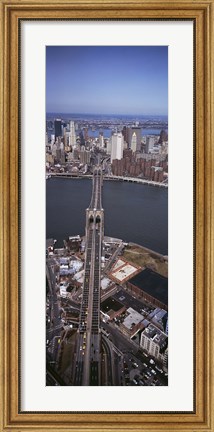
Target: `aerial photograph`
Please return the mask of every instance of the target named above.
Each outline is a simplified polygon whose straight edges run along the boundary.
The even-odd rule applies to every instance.
[[[168,386],[168,46],[118,46],[46,46],[46,132],[44,137],[45,147],[46,203],[46,338],[46,386]]]

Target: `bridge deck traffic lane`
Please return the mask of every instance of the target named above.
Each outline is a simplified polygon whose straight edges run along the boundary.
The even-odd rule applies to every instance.
[[[84,334],[87,330],[86,322],[87,323],[88,304],[89,294],[88,296],[89,290],[90,264],[92,257],[92,247],[93,233],[93,229],[90,228],[88,234],[87,239],[87,243],[88,247],[86,250],[85,271],[83,289],[82,301],[81,305],[80,314],[79,331],[79,335],[76,346],[76,365],[75,374],[74,385],[82,385],[83,378],[84,364],[84,356],[85,354],[84,349],[84,345],[85,341],[84,338]]]
[[[103,225],[103,219],[98,211],[104,212],[101,206],[101,171],[98,166],[94,171],[92,193],[90,205],[86,212],[86,241],[85,264],[85,270],[83,286],[83,291],[80,315],[79,332],[79,346],[79,352],[76,353],[76,359],[77,363],[82,361],[83,365],[82,370],[77,366],[75,381],[76,385],[100,385],[101,377],[101,371],[100,358],[101,354],[100,347],[100,275],[101,260]],[[84,353],[80,353],[82,345],[80,345],[81,337],[86,335],[83,341]]]
[[[94,244],[95,240],[94,235],[94,222],[90,222],[90,228],[92,232],[92,249],[91,253],[90,270],[89,284],[88,295],[88,306],[86,319],[87,323],[86,332],[86,345],[84,359],[83,385],[89,385],[90,377],[90,366],[91,340],[92,328],[93,306],[93,296],[94,274]]]

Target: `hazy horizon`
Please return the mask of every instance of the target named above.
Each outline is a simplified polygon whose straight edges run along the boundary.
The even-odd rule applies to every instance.
[[[78,115],[85,116],[101,116],[106,117],[114,116],[139,117],[149,118],[162,117],[160,118],[166,117],[168,120],[168,114],[161,114],[157,113],[153,114],[141,114],[133,113],[135,114],[125,113],[100,113],[74,112],[70,112],[56,111],[52,112],[48,111],[47,113],[46,111],[46,115],[57,115],[59,114],[73,116],[80,116]]]

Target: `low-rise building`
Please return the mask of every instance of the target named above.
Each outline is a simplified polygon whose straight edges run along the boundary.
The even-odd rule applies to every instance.
[[[140,344],[141,348],[145,350],[152,356],[156,358],[157,360],[164,361],[165,356],[165,352],[168,346],[168,337],[152,324],[149,324],[149,326],[145,328],[141,335],[141,339]]]
[[[149,313],[148,318],[152,323],[162,331],[164,331],[166,334],[166,325],[168,318],[168,314],[166,310],[159,308],[157,308],[155,309]]]
[[[113,281],[120,284],[125,282],[135,275],[141,271],[141,267],[134,265],[130,263],[119,258],[116,262],[111,273],[109,275]]]
[[[132,293],[140,298],[142,298],[153,305],[164,310],[168,310],[168,278],[167,278],[148,268],[145,269],[130,279],[126,282],[126,286]]]
[[[120,326],[120,330],[125,334],[130,337],[132,337],[142,328],[140,324],[141,324],[144,319],[144,316],[133,309],[134,308],[129,307],[126,312],[126,315],[123,322]]]
[[[112,320],[123,313],[124,311],[125,313],[126,308],[123,304],[111,297],[109,297],[101,303],[101,313],[105,319],[106,318],[108,320]]]

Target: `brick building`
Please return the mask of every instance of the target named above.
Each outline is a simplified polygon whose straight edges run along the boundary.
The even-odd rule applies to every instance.
[[[163,309],[168,310],[168,278],[161,275],[148,268],[144,269],[144,270],[133,277],[126,282],[126,286],[128,289],[130,291],[138,297],[144,299],[151,304],[155,306]]]

